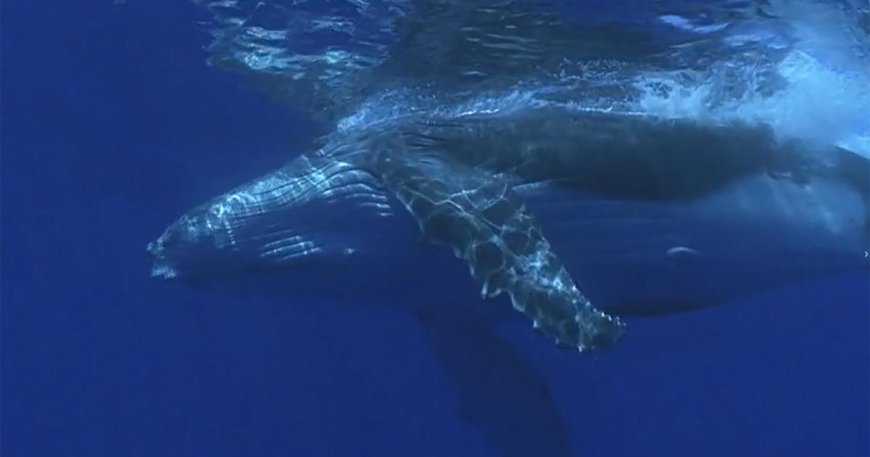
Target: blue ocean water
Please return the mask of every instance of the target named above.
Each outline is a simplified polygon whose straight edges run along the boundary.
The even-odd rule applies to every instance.
[[[199,11],[189,2],[4,2],[0,19],[0,140],[2,292],[1,452],[5,456],[232,456],[241,455],[492,456],[480,434],[456,410],[454,389],[431,354],[412,317],[362,306],[358,310],[294,306],[293,298],[231,296],[152,281],[143,246],[182,210],[287,160],[287,153],[315,127],[301,114],[245,88],[242,78],[205,66]],[[784,288],[718,308],[634,323],[621,349],[588,357],[560,350],[520,326],[507,328],[507,338],[548,383],[564,422],[574,455],[642,456],[709,455],[866,456],[870,450],[870,292],[866,275],[854,274]]]

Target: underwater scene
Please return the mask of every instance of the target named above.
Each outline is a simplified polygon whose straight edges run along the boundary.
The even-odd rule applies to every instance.
[[[714,456],[862,457],[870,455],[870,2],[859,0],[97,0],[80,2],[10,0],[0,4],[0,451],[3,456],[224,456],[607,457]]]

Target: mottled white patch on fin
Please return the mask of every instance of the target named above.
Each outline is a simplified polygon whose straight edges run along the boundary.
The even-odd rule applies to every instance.
[[[612,346],[623,333],[623,323],[596,309],[577,287],[524,203],[506,183],[480,169],[472,168],[437,155],[407,153],[403,145],[391,143],[392,137],[387,139],[372,168],[381,171],[384,182],[417,220],[425,238],[435,243],[449,246],[467,263],[471,276],[483,283],[481,294],[485,297],[492,297],[506,291],[513,307],[533,321],[534,327],[563,345],[572,346],[583,352]]]

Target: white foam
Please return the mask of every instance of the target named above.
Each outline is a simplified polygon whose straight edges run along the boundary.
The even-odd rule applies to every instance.
[[[759,69],[734,66],[727,72],[712,71],[705,75],[688,72],[645,74],[635,84],[641,95],[633,104],[632,109],[660,116],[674,118],[691,118],[714,121],[739,120],[769,124],[779,138],[793,138],[826,145],[838,144],[870,158],[870,64],[861,52],[860,43],[867,38],[849,34],[841,10],[811,2],[778,1],[774,2],[780,17],[787,21],[795,42],[791,51],[775,68],[787,85],[767,97],[758,90]],[[742,95],[722,101],[720,89],[733,83],[736,76],[747,88]],[[740,35],[733,38],[736,44],[742,43],[747,37]],[[676,26],[685,24],[679,21],[670,21]]]

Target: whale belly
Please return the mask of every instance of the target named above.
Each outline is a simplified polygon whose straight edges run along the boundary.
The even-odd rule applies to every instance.
[[[869,267],[863,255],[868,243],[866,199],[856,189],[831,179],[815,179],[808,185],[764,175],[743,178],[715,191],[691,199],[664,201],[630,200],[578,192],[571,189],[541,184],[521,186],[516,189],[525,196],[552,243],[580,287],[594,303],[616,312],[636,314],[659,314],[716,305],[785,283]]]

